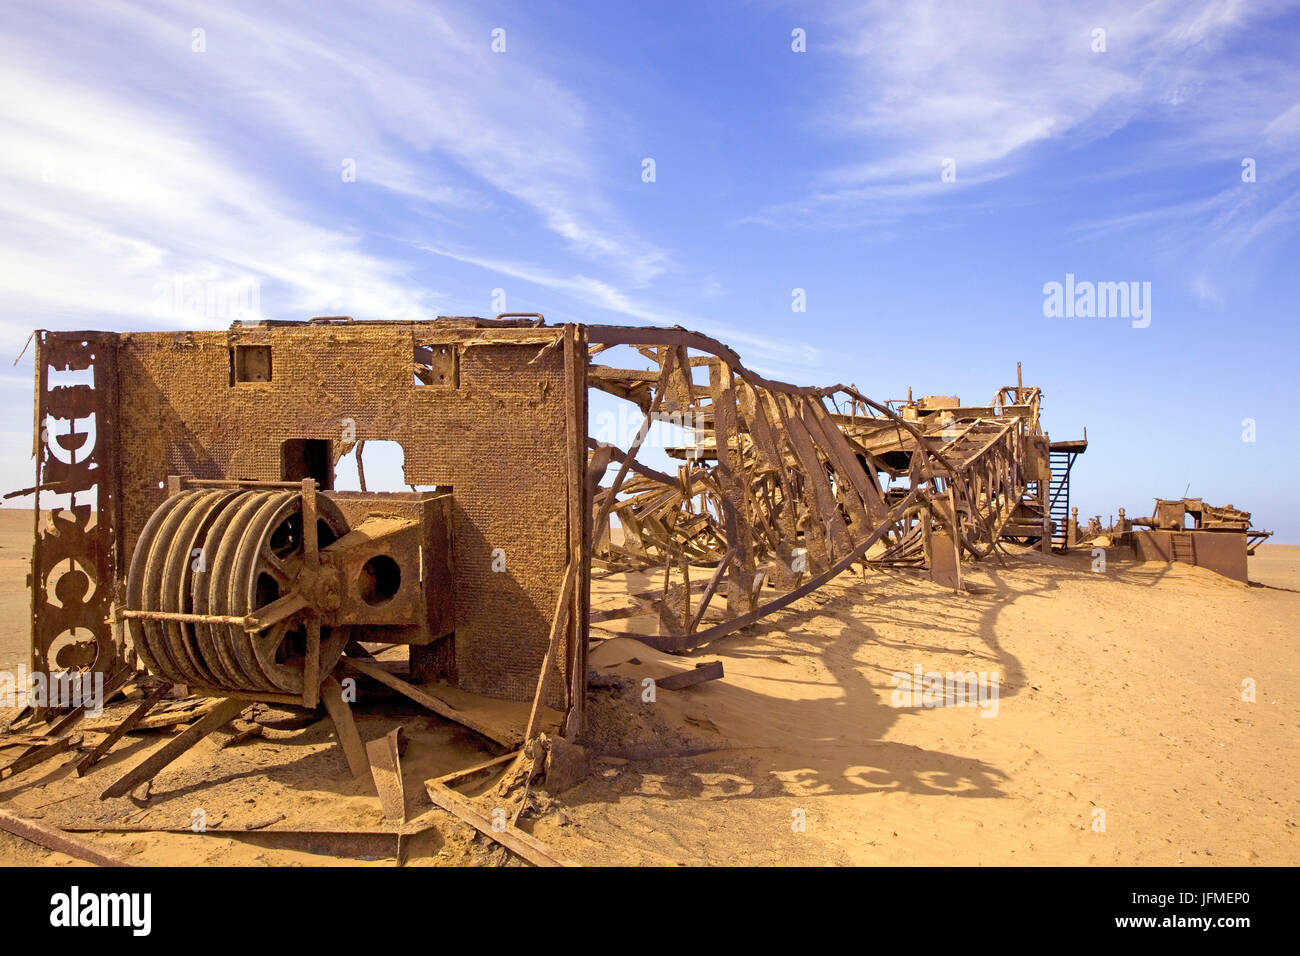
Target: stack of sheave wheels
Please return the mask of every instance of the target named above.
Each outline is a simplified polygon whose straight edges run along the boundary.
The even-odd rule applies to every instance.
[[[302,566],[302,497],[291,491],[198,489],[183,491],[168,498],[150,517],[136,543],[127,580],[127,606],[133,610],[244,618],[292,592]],[[128,632],[141,662],[157,676],[192,687],[249,693],[302,694],[307,615],[307,611],[253,632],[240,624],[128,617]],[[318,496],[318,541],[321,549],[346,533],[345,522],[326,496]],[[314,677],[319,683],[341,655],[347,628],[322,629],[321,673]]]

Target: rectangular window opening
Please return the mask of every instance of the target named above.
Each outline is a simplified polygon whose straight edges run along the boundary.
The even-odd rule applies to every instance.
[[[434,344],[423,346],[417,345],[414,349],[414,385],[419,386],[458,388],[459,360],[458,346],[454,344]]]
[[[321,490],[329,490],[334,487],[333,444],[329,439],[286,439],[281,446],[282,481],[300,481],[307,478],[313,478]]]
[[[237,345],[231,349],[229,354],[230,370],[230,384],[268,382],[272,381],[272,366],[271,345]]]

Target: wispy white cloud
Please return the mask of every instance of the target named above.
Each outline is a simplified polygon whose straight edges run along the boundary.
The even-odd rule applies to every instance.
[[[519,211],[522,229],[558,237],[550,245],[608,275],[608,287],[642,288],[662,273],[669,257],[628,227],[594,185],[591,120],[582,101],[521,57],[490,53],[490,27],[467,9],[440,12],[421,4],[385,0],[364,5],[230,3],[195,10],[177,1],[68,6],[3,15],[0,120],[6,127],[6,166],[1,170],[0,299],[8,324],[113,322],[151,324],[158,286],[177,276],[217,284],[251,277],[262,285],[263,301],[288,315],[348,312],[375,318],[433,315],[443,300],[384,246],[388,236],[450,235],[486,246],[496,238],[482,229],[483,213]],[[343,160],[355,162],[357,183],[341,182]],[[204,30],[204,53],[191,50],[194,28]]]
[[[1026,172],[1048,181],[1059,171],[1034,168],[1037,162],[1054,163],[1040,149],[1053,143],[1076,148],[1106,137],[1138,120],[1168,124],[1156,141],[1167,147],[1150,160],[1163,162],[1190,143],[1212,141],[1225,150],[1238,134],[1259,137],[1272,117],[1268,110],[1295,88],[1296,64],[1224,57],[1224,49],[1244,31],[1277,11],[1277,4],[1242,4],[1234,1],[1065,4],[1019,0],[966,3],[920,0],[911,3],[873,2],[829,7],[820,31],[843,72],[839,96],[826,103],[814,120],[826,135],[863,146],[863,160],[824,167],[804,199],[767,210],[758,216],[779,225],[814,222],[847,225],[867,219],[895,217],[929,207],[923,201]],[[944,161],[955,162],[956,182],[940,181]],[[1295,118],[1286,113],[1273,120],[1277,127],[1295,126]],[[1096,52],[1094,30],[1104,30],[1105,52]],[[1232,66],[1250,66],[1234,80]],[[1219,92],[1226,81],[1233,94]]]
[[[1219,0],[1062,4],[1041,0],[1000,0],[966,3],[919,0],[905,4],[873,1],[826,8],[816,38],[836,59],[840,94],[821,105],[811,120],[831,141],[860,147],[861,160],[844,162],[842,149],[813,176],[803,197],[759,209],[746,220],[781,228],[872,228],[887,238],[900,222],[952,221],[953,214],[980,209],[981,196],[1054,202],[1069,174],[1076,186],[1096,185],[1097,208],[1087,221],[1064,227],[1077,238],[1093,241],[1128,236],[1188,276],[1188,290],[1206,302],[1223,302],[1224,290],[1243,280],[1237,261],[1268,238],[1295,232],[1300,214],[1300,60],[1268,50],[1273,19],[1295,9],[1284,3]],[[1248,155],[1261,164],[1257,182],[1241,183],[1239,162]],[[955,163],[955,182],[942,181],[943,163]],[[1076,161],[1105,153],[1108,162]]]
[[[202,15],[211,40],[239,53],[219,56],[215,46],[207,63],[223,89],[243,92],[231,101],[238,108],[260,105],[276,128],[288,131],[334,169],[344,156],[358,160],[358,179],[423,203],[481,208],[508,199],[522,204],[577,254],[596,261],[634,284],[645,284],[661,272],[667,255],[635,233],[594,186],[596,134],[585,103],[526,58],[509,52],[496,55],[490,48],[492,23],[476,16],[471,5],[438,9],[405,0],[379,0],[365,4],[228,4],[209,8]],[[157,41],[174,42],[174,25],[185,16],[186,4],[172,3],[166,17],[152,17]]]
[[[317,224],[304,208],[200,140],[176,118],[93,87],[56,76],[30,51],[10,48],[0,69],[0,83],[10,94],[0,101],[8,161],[0,172],[0,204],[4,221],[0,262],[0,302],[5,332],[24,336],[30,324],[82,325],[109,320],[135,326],[184,321],[184,315],[156,315],[157,289],[177,276],[214,282],[248,279],[276,286],[282,307],[306,312],[351,310],[384,316],[409,315],[427,309],[427,295],[411,292],[400,267],[365,252],[358,234]]]
[[[808,343],[789,338],[757,334],[753,331],[644,301],[605,282],[583,275],[560,275],[537,265],[473,255],[465,252],[423,244],[418,247],[431,254],[448,258],[527,283],[612,314],[617,321],[635,320],[635,324],[666,326],[678,325],[718,338],[739,351],[747,366],[766,375],[783,377],[795,382],[820,381],[824,376],[824,357],[821,351]]]

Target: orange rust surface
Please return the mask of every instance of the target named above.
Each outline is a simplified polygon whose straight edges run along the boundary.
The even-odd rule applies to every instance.
[[[366,324],[339,326],[293,326],[209,332],[123,334],[119,339],[119,458],[121,468],[123,553],[129,554],[146,519],[166,495],[159,485],[169,473],[199,478],[282,479],[281,446],[288,438],[394,440],[403,445],[407,483],[452,487],[457,670],[460,686],[469,691],[513,699],[531,699],[546,648],[550,621],[568,555],[566,447],[562,349],[550,348],[562,329],[444,329],[432,323]],[[416,386],[412,358],[414,346],[452,344],[459,352],[458,386]],[[231,384],[230,349],[242,344],[270,344],[272,381]],[[562,707],[565,693],[557,671],[548,682],[547,704]],[[505,571],[492,571],[494,549],[504,551]]]

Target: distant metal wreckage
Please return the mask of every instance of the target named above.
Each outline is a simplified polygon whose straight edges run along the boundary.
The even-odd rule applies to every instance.
[[[125,792],[252,701],[327,707],[354,774],[369,764],[337,688],[343,674],[365,674],[509,747],[532,742],[546,707],[558,712],[561,734],[576,738],[584,728],[589,630],[615,620],[647,614],[656,624],[639,638],[671,653],[698,647],[789,605],[855,564],[916,568],[946,586],[961,588],[962,562],[995,556],[1005,541],[1064,548],[1078,536],[1069,514],[1069,473],[1087,440],[1052,443],[1040,424],[1041,391],[1018,380],[978,407],[942,395],[880,403],[849,385],[801,387],[763,378],[720,341],[683,329],[545,323],[540,315],[360,323],[347,317],[241,323],[213,332],[37,332],[35,454],[37,512],[31,581],[33,671],[88,670],[121,676],[142,667],[163,681],[223,702],[107,792]],[[593,388],[635,404],[644,421],[626,448],[588,438],[588,397]],[[367,492],[361,456],[366,442],[400,442],[407,492]],[[622,606],[591,611],[591,578],[646,571],[663,572],[662,585]],[[530,703],[526,725],[506,732],[474,717],[472,694]],[[675,473],[648,466],[637,455],[656,420],[679,429]],[[1183,505],[1208,525],[1228,526],[1245,549],[1249,514]],[[365,645],[406,645],[409,671],[400,677],[376,663]],[[335,490],[335,466],[354,453],[361,491]],[[601,364],[620,353],[646,368]],[[43,525],[40,510],[53,495],[60,500]]]

